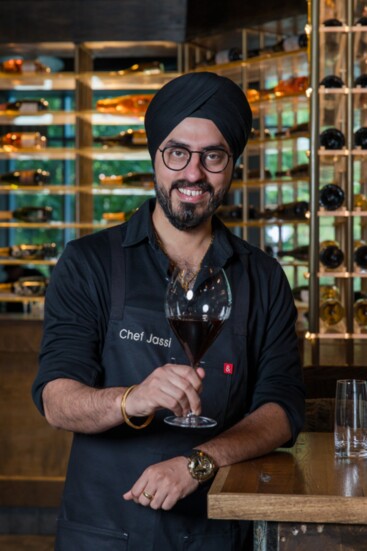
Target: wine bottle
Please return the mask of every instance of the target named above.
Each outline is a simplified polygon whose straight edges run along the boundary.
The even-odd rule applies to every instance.
[[[26,222],[47,222],[51,219],[52,213],[53,208],[48,206],[44,207],[40,207],[28,206],[26,207],[21,207],[12,211],[0,211],[0,220],[6,220],[15,219]]]
[[[44,111],[48,110],[49,105],[47,100],[41,98],[39,99],[28,99],[16,100],[11,102],[7,102],[0,107],[0,111],[13,111],[18,112],[24,114],[31,113],[35,113],[40,111]]]
[[[116,223],[126,222],[137,212],[138,208],[134,208],[134,209],[124,212],[115,212],[103,213],[102,215],[102,219],[108,222],[118,222]]]
[[[308,261],[309,257],[309,245],[305,245],[303,246],[299,246],[293,249],[289,250],[279,250],[276,255],[280,258],[286,257],[288,256],[300,261]]]
[[[26,60],[15,58],[13,59],[6,60],[0,63],[0,71],[7,73],[47,73],[51,72],[51,69],[36,59],[34,60]]]
[[[343,81],[339,76],[333,75],[328,75],[323,78],[320,82],[320,86],[322,86],[326,88],[343,88],[345,85]]]
[[[293,51],[307,47],[308,39],[306,33],[302,33],[297,35],[288,36],[279,41],[272,45],[261,48],[253,48],[248,51],[247,56],[249,58],[269,53],[274,53],[284,51]]]
[[[248,171],[247,178],[250,179],[259,179],[260,177],[260,169],[256,168],[254,169],[249,169]],[[238,165],[235,170],[234,174],[234,178],[237,179],[242,180],[243,176],[243,165]],[[272,178],[272,174],[270,170],[269,169],[265,169],[264,174],[265,179],[270,179]]]
[[[48,285],[48,281],[45,277],[41,276],[30,276],[26,277],[20,277],[17,281],[13,283],[13,290],[16,295],[23,296],[44,296]]]
[[[301,177],[308,176],[309,172],[309,164],[307,163],[301,163],[303,164],[295,165],[295,166],[288,169],[277,171],[275,172],[276,177]]]
[[[337,286],[336,285],[332,285],[328,284],[330,285],[320,285],[319,290],[320,303],[328,299],[336,299],[340,300],[340,292]]]
[[[261,133],[259,129],[252,128],[250,134],[250,139],[256,139],[261,137]],[[265,128],[264,131],[264,138],[271,138],[271,133],[269,129]]]
[[[246,90],[246,95],[249,102],[250,103],[256,102],[260,100],[260,90],[254,89],[255,88],[250,88]]]
[[[356,322],[359,327],[364,329],[367,328],[367,298],[361,298],[354,302],[353,308],[354,318]]]
[[[45,148],[47,144],[47,138],[43,136],[38,132],[9,132],[0,138],[0,143],[4,149],[8,148],[17,149],[31,149],[33,148],[38,149]]]
[[[281,42],[283,52],[284,51],[293,51],[299,49],[306,48],[308,43],[308,38],[306,33],[301,33],[301,34],[284,38]]]
[[[99,136],[94,138],[94,142],[100,143],[105,147],[116,147],[120,146],[129,147],[139,147],[147,145],[147,138],[145,130],[140,129],[138,130],[129,129],[121,132],[119,134],[111,136]]]
[[[103,174],[99,174],[99,180],[100,184],[107,185],[136,185],[151,186],[154,180],[154,173],[150,172],[130,172],[123,175],[113,175],[107,176]]]
[[[338,268],[343,264],[344,260],[344,254],[339,245],[336,241],[330,240],[326,240],[320,243],[319,258],[320,262],[326,267],[334,270]]]
[[[356,241],[354,244],[354,261],[355,263],[360,269],[365,270],[367,269],[367,243],[364,241]]]
[[[320,145],[327,150],[335,150],[342,149],[345,145],[345,139],[344,135],[341,131],[336,128],[328,128],[323,131],[320,135]]]
[[[274,88],[274,92],[276,97],[278,97],[302,93],[306,91],[309,85],[309,80],[307,76],[301,76],[297,77],[291,77],[288,79],[279,81],[279,82]]]
[[[354,83],[354,87],[356,87],[367,88],[367,74],[363,74],[361,75],[355,79]]]
[[[354,197],[354,208],[358,210],[367,210],[367,197],[363,194],[359,193],[361,194],[355,194]]]
[[[324,124],[326,125],[333,124],[335,120],[335,116],[337,107],[339,102],[338,96],[333,93],[327,92],[323,95],[322,100],[321,108],[325,111],[324,118]],[[340,89],[344,87],[344,83],[341,78],[335,75],[331,75],[324,77],[320,83],[320,88],[329,89]]]
[[[50,177],[50,173],[44,170],[40,169],[32,169],[30,170],[18,170],[6,173],[0,175],[0,184],[14,184],[22,186],[42,185],[49,182]]]
[[[343,204],[345,198],[345,194],[341,187],[335,184],[331,183],[326,185],[322,187],[319,193],[319,202],[320,206],[329,211],[333,211],[339,209]]]
[[[0,293],[12,293],[13,291],[13,284],[12,282],[8,282],[6,283],[0,283]]]
[[[331,326],[335,325],[343,319],[345,312],[344,308],[340,301],[334,298],[330,298],[320,303],[319,314],[321,319],[326,325]]]
[[[98,100],[96,106],[97,110],[104,113],[113,113],[122,115],[129,114],[127,115],[144,116],[146,111],[146,110],[155,94],[136,94],[134,95],[127,95],[103,99]]]
[[[231,47],[231,48],[218,51],[215,55],[214,58],[215,64],[222,64],[234,61],[237,61],[242,59],[242,54],[240,49],[235,47]]]
[[[339,27],[343,25],[343,24],[339,19],[335,18],[330,18],[326,20],[322,22],[322,24],[327,27]]]
[[[355,147],[359,147],[362,149],[367,149],[367,127],[360,127],[354,134],[354,143]]]
[[[106,221],[107,222],[125,222],[126,220],[125,216],[125,212],[106,212],[102,214],[102,219]]]
[[[310,131],[309,130],[309,125],[308,121],[303,123],[299,123],[288,128],[276,131],[274,134],[276,137],[289,136],[306,132]]]
[[[365,16],[363,16],[359,18],[355,23],[356,26],[367,26],[367,17]]]
[[[55,258],[57,255],[57,247],[55,243],[45,243],[43,244],[25,244],[15,245],[7,247],[0,247],[0,257],[7,257],[24,260],[46,259]]]
[[[309,301],[309,286],[307,285],[301,285],[292,288],[292,294],[294,299],[303,302],[308,303]]]
[[[235,220],[242,220],[243,218],[243,209],[242,205],[222,205],[217,209],[216,213],[220,219],[227,221]]]
[[[159,61],[148,61],[136,63],[129,67],[128,68],[117,71],[117,75],[125,75],[141,73],[148,75],[152,75],[159,74],[165,71],[164,64]]]
[[[288,130],[289,134],[292,135],[301,133],[306,132],[306,133],[309,132],[309,122],[302,122],[304,123],[299,123],[290,127]]]
[[[233,177],[234,180],[242,180],[243,178],[243,164],[241,163],[234,168]],[[247,175],[247,179],[259,179],[260,177],[260,170],[259,168],[255,168],[253,169],[249,169]],[[272,178],[272,174],[269,169],[265,169],[264,172],[264,178],[266,179],[270,179]]]
[[[334,59],[338,56],[340,47],[340,40],[339,38],[340,34],[336,33],[325,33],[325,51],[326,59]],[[323,26],[328,27],[339,27],[343,26],[343,22],[333,16],[323,21]]]
[[[279,205],[272,209],[267,207],[263,212],[259,212],[254,209],[254,214],[257,219],[261,218],[270,219],[274,218],[284,220],[306,219],[309,208],[309,203],[305,201],[296,201],[294,202],[286,203]]]

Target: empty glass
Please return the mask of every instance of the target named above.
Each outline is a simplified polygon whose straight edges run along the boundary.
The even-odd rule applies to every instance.
[[[344,458],[367,457],[367,381],[354,379],[337,380],[335,407],[335,423],[334,432],[335,454],[338,457]]]

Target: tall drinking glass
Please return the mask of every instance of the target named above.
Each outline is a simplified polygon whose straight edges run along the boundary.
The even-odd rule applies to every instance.
[[[334,431],[335,453],[337,457],[346,458],[367,457],[367,381],[363,380],[349,379],[337,380],[335,407],[335,426]]]

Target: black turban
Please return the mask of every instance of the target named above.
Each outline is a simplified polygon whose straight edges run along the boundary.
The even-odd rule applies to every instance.
[[[188,73],[169,82],[160,89],[153,98],[146,112],[145,121],[149,152],[153,162],[158,148],[164,140],[179,123],[188,117],[202,118],[211,120],[217,127],[229,145],[236,160],[242,152],[246,144],[252,128],[252,113],[245,95],[239,86],[229,79],[210,72],[199,72],[195,73]]]

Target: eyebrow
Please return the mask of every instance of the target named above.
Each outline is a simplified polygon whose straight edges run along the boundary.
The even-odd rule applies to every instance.
[[[183,147],[189,150],[190,152],[190,146],[186,143],[173,140],[169,140],[165,145],[164,147]],[[212,149],[220,149],[226,151],[227,151],[227,149],[223,143],[219,143],[217,144],[213,144],[206,146],[201,149],[201,151],[211,150]]]

